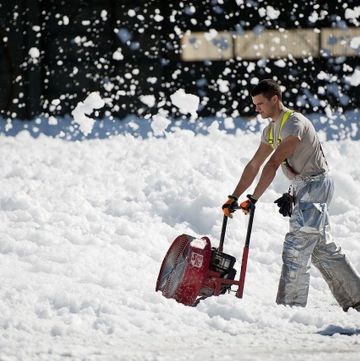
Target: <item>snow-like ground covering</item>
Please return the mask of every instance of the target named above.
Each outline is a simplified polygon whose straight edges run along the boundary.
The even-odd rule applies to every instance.
[[[287,220],[280,216],[273,201],[288,188],[288,183],[280,173],[259,203],[255,217],[244,297],[241,301],[232,294],[209,298],[193,309],[164,298],[154,290],[161,262],[170,244],[177,235],[184,233],[196,236],[207,235],[216,246],[220,233],[222,214],[220,207],[237,182],[241,171],[259,142],[259,131],[250,132],[238,129],[234,135],[221,131],[213,124],[205,136],[186,129],[178,129],[161,137],[135,137],[129,134],[122,134],[106,139],[92,139],[79,142],[70,142],[41,135],[35,139],[25,130],[12,137],[1,135],[0,170],[0,357],[2,361],[25,360],[196,360],[358,360],[360,349],[360,314],[351,309],[347,314],[336,304],[318,271],[313,268],[307,308],[290,308],[276,305],[275,300],[280,269],[283,237],[287,230]],[[360,142],[352,140],[333,140],[323,144],[337,185],[331,210],[333,235],[348,255],[356,269],[360,272],[360,173],[359,166]],[[238,212],[228,226],[225,251],[237,257],[239,268],[248,217]]]

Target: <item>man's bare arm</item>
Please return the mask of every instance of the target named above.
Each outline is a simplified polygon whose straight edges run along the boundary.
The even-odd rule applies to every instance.
[[[268,144],[261,142],[256,152],[253,157],[245,167],[242,174],[240,179],[233,193],[238,199],[244,191],[250,186],[258,173],[261,166],[274,149]]]
[[[292,155],[296,147],[300,141],[296,136],[289,136],[283,140],[277,148],[274,153],[264,167],[259,181],[255,189],[253,194],[254,198],[259,199],[261,196],[272,182],[276,174],[276,172],[279,167],[284,160]]]

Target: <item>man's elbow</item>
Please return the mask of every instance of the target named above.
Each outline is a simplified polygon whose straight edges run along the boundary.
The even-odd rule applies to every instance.
[[[279,167],[280,167],[281,163],[282,162],[276,159],[271,159],[266,163],[265,168],[274,172],[276,172]]]
[[[253,172],[257,173],[259,171],[260,167],[260,165],[252,159],[251,162],[250,160],[246,166],[247,169],[252,171]]]

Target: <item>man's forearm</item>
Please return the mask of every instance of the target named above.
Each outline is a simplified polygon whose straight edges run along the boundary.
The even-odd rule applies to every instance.
[[[276,174],[276,172],[279,166],[275,163],[268,162],[264,167],[259,181],[255,189],[253,194],[254,198],[259,199],[272,182]]]
[[[238,184],[235,189],[233,193],[233,195],[239,198],[244,191],[251,185],[256,176],[258,172],[260,167],[256,165],[251,162],[249,162],[244,169],[244,170]]]

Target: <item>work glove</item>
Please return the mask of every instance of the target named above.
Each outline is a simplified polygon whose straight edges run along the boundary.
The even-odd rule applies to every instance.
[[[230,195],[228,196],[228,200],[224,203],[222,207],[224,215],[231,218],[233,217],[232,214],[238,207],[238,202],[237,204],[238,199],[236,196]]]
[[[291,217],[293,209],[293,205],[295,204],[295,199],[292,195],[288,193],[284,193],[281,197],[274,201],[278,206],[279,208],[279,213],[286,217],[288,216]]]
[[[256,204],[257,200],[256,198],[249,194],[247,196],[248,199],[242,202],[240,205],[241,210],[245,213],[243,214],[248,214],[252,206],[254,206]]]

